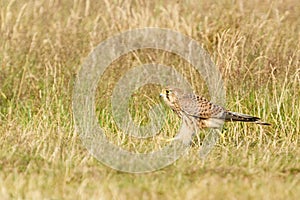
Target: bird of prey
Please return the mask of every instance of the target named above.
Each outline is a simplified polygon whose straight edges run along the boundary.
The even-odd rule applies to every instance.
[[[197,128],[201,129],[208,128],[221,128],[224,122],[233,122],[237,121],[244,122],[252,122],[261,125],[271,125],[268,123],[260,121],[260,118],[245,114],[230,111],[221,106],[214,104],[203,97],[197,95],[193,93],[184,93],[181,89],[169,87],[162,90],[160,96],[164,101],[182,120],[185,130],[183,130],[174,138],[171,140],[180,139],[185,143],[189,144],[194,133],[193,129]]]

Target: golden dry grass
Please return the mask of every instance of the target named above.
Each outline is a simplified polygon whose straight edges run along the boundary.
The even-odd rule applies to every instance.
[[[300,117],[300,18],[300,4],[297,0],[279,1],[246,1],[212,0],[199,2],[190,0],[169,2],[159,1],[80,1],[42,1],[13,1],[5,0],[0,2],[0,146],[0,199],[297,199],[300,195],[300,152],[299,147]],[[233,110],[259,116],[274,125],[266,128],[248,124],[227,124],[223,132],[224,136],[204,162],[200,160],[197,153],[199,146],[196,140],[189,154],[167,168],[148,174],[129,174],[118,172],[106,167],[93,158],[84,147],[74,129],[71,106],[73,82],[83,60],[98,43],[115,34],[130,29],[142,27],[156,27],[169,28],[187,35],[198,41],[207,50],[222,73],[227,93],[227,107]],[[121,135],[113,132],[114,126],[110,121],[109,109],[106,105],[116,80],[126,70],[133,66],[153,61],[172,66],[188,77],[197,92],[206,92],[199,76],[189,69],[187,63],[170,54],[159,51],[144,50],[131,55],[127,55],[114,62],[102,77],[99,87],[103,93],[99,92],[97,100],[99,121],[113,134],[108,137],[117,143]],[[159,101],[155,94],[160,90],[159,86],[151,86],[143,88],[154,92],[145,94],[142,90],[138,91],[134,101],[139,103],[131,105],[137,110],[144,112],[142,107],[149,104],[149,96],[155,103]],[[122,147],[145,152],[149,148],[160,148],[160,139],[149,140],[140,143],[127,137]],[[170,120],[162,137],[171,137],[177,119],[170,113]]]

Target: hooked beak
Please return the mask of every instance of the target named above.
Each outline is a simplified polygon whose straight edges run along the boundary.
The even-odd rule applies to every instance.
[[[163,89],[160,94],[160,96],[159,94],[160,98],[162,98],[166,97],[166,94],[165,89]]]

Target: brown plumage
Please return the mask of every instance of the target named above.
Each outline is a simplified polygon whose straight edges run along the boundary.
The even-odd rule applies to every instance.
[[[179,116],[182,118],[185,117],[187,121],[188,119],[196,122],[196,126],[201,129],[204,128],[218,128],[222,126],[224,122],[240,121],[243,122],[252,122],[261,125],[271,125],[268,123],[260,121],[260,118],[240,113],[238,113],[226,110],[224,107],[214,104],[210,102],[206,99],[193,93],[185,93],[181,90],[177,88],[165,88],[160,95],[168,106]]]

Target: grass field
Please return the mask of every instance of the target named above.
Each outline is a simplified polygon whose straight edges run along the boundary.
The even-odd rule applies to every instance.
[[[298,0],[276,1],[243,1],[218,0],[199,1],[193,0],[166,2],[162,1],[122,0],[111,1],[55,0],[21,0],[17,1],[2,0],[0,6],[0,199],[298,199],[300,195],[300,20],[300,4]],[[155,27],[168,28],[190,36],[201,44],[210,54],[212,59],[221,71],[226,88],[226,107],[232,110],[262,117],[266,121],[273,124],[269,127],[261,127],[254,124],[226,124],[223,131],[224,136],[205,160],[198,158],[199,142],[196,137],[188,155],[183,157],[168,167],[151,173],[137,174],[118,172],[103,165],[88,153],[75,130],[72,113],[72,94],[74,81],[82,63],[92,49],[108,37],[126,30],[144,27]],[[150,148],[160,148],[161,137],[169,139],[176,130],[178,119],[170,112],[167,116],[171,119],[162,133],[156,138],[140,141],[122,136],[110,121],[109,99],[115,82],[128,69],[137,65],[154,62],[172,66],[186,76],[196,91],[208,97],[204,83],[199,76],[190,70],[186,62],[171,54],[155,50],[142,50],[120,58],[113,63],[100,79],[97,96],[97,111],[100,124],[109,131],[108,138],[113,142],[133,151],[146,151]],[[142,87],[134,97],[131,110],[133,115],[143,117],[144,110],[154,103],[159,103],[158,94],[162,87],[155,85]]]

